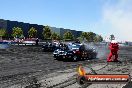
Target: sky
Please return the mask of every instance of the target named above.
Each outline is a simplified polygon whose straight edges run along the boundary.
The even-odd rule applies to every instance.
[[[88,32],[91,31],[103,36],[105,39],[109,37],[109,35],[114,34],[117,40],[120,41],[132,41],[132,0],[0,0],[0,19],[1,19],[24,22],[33,24],[48,25],[53,27],[70,29],[75,30]]]

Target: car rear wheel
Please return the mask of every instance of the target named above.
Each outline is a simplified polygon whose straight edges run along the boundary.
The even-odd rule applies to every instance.
[[[96,56],[98,55],[93,55],[93,57],[91,58],[96,59]]]
[[[88,55],[88,59],[91,59],[93,57],[90,55]]]

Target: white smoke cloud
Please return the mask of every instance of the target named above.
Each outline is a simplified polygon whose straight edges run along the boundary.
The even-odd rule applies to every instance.
[[[117,3],[113,5],[109,4],[109,2],[107,2],[103,8],[102,13],[102,25],[108,24],[107,25],[111,26],[112,29],[111,30],[115,35],[116,36],[121,40],[123,40],[132,41],[132,4],[131,6],[132,2],[131,0],[118,0],[118,2]]]

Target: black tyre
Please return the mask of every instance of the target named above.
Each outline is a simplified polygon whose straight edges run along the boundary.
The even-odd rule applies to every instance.
[[[90,53],[88,56],[88,59],[91,59],[92,57],[92,55]]]
[[[96,59],[96,55],[92,55],[92,58],[95,59]]]
[[[87,83],[87,79],[86,81],[85,77],[81,76],[77,78],[77,82],[81,87],[82,88],[86,88],[92,84],[93,83]]]
[[[77,83],[80,85],[85,85],[86,84],[86,80],[85,77],[81,76],[80,75],[77,79]]]

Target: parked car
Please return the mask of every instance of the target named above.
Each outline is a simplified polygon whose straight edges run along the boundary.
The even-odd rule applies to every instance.
[[[61,48],[57,49],[53,52],[54,59],[55,58],[59,60],[73,60],[74,61],[86,59],[92,59],[96,58],[97,54],[96,50],[94,49],[89,49],[84,46],[86,45],[76,44],[74,44],[70,45],[64,46],[68,48],[64,48],[60,47]]]

